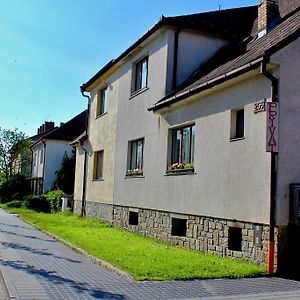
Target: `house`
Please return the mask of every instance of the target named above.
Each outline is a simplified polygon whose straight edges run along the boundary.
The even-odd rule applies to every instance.
[[[52,188],[55,178],[55,173],[60,167],[65,154],[70,155],[72,152],[72,147],[69,143],[72,141],[84,131],[86,127],[86,111],[84,111],[79,114],[67,122],[62,124],[58,127],[55,127],[55,122],[45,122],[38,130],[37,135],[30,137],[33,143],[31,146],[32,155],[31,178],[32,194],[40,194],[45,193]]]
[[[81,87],[82,95],[88,98],[88,126],[86,134],[76,141],[77,160],[74,198],[76,211],[101,218],[121,227],[192,249],[211,252],[223,256],[239,258],[267,265],[270,273],[292,264],[291,253],[293,242],[299,238],[299,185],[292,185],[300,182],[300,107],[299,97],[300,45],[300,0],[263,0],[256,6],[174,17],[163,17],[145,34],[117,58],[111,61]]]

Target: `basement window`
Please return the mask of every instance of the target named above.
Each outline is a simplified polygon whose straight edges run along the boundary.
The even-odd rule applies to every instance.
[[[187,225],[187,221],[186,219],[172,218],[172,228],[171,235],[174,236],[186,236]]]
[[[242,230],[241,228],[233,227],[229,227],[228,230],[228,249],[230,250],[237,251],[241,251],[242,249]]]
[[[129,225],[138,225],[138,212],[129,211]]]

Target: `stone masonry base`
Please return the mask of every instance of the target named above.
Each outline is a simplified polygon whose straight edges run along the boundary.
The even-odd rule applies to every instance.
[[[181,215],[160,211],[144,209],[133,209],[126,207],[114,206],[113,219],[113,224],[118,227],[125,228],[130,231],[153,237],[173,244],[196,250],[213,253],[223,257],[228,257],[241,258],[256,263],[263,264],[267,264],[269,225],[257,224],[242,222],[236,222],[227,220],[201,216]],[[172,219],[177,219],[186,220],[186,236],[179,236],[172,234]],[[129,225],[129,214],[133,212],[138,215],[138,220],[137,225]],[[229,228],[237,228],[237,230],[232,230]]]
[[[224,257],[231,257],[243,259],[260,264],[266,264],[268,256],[268,248],[269,226],[264,224],[259,224],[215,218],[211,217],[187,215],[148,209],[134,208],[104,204],[93,202],[87,202],[86,209],[86,214],[109,222],[117,227],[124,228],[130,231],[152,237],[176,245],[196,250],[212,253]],[[81,205],[81,201],[74,200],[74,213],[80,213]],[[183,231],[176,232],[174,229],[175,223],[179,221],[179,226],[184,225]],[[277,245],[278,229],[275,229],[275,245]],[[277,246],[275,248],[275,263],[277,260]]]
[[[92,216],[99,219],[112,223],[113,215],[113,209],[111,204],[106,204],[95,202],[88,201],[86,204],[86,215],[88,216]],[[74,213],[80,214],[81,210],[82,202],[79,200],[74,200]]]

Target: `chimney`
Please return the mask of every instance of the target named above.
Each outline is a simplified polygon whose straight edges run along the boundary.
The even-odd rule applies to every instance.
[[[40,133],[43,133],[43,127],[42,124],[39,128]]]
[[[266,34],[268,30],[270,25],[279,15],[279,13],[278,0],[260,0],[260,2],[258,6],[258,33],[259,37],[260,37]]]
[[[53,122],[47,122],[46,120],[45,125],[45,131],[47,131],[54,128],[55,123]]]
[[[40,134],[40,126],[37,130],[37,134]]]

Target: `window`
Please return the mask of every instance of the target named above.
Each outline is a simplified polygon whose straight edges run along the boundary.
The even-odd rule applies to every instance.
[[[138,225],[138,212],[129,211],[129,225]]]
[[[103,178],[103,165],[104,151],[98,151],[94,153],[94,171],[93,178],[94,180],[98,180]]]
[[[135,68],[135,73],[134,84],[132,92],[135,92],[147,87],[148,81],[148,56],[136,63]]]
[[[174,236],[186,236],[187,225],[187,221],[186,219],[172,218],[172,226],[171,235]]]
[[[229,227],[228,230],[228,249],[230,250],[237,251],[241,251],[242,249],[242,229],[237,227]]]
[[[172,138],[171,161],[171,167],[176,165],[180,167],[186,168],[185,167],[193,169],[194,155],[195,133],[195,124],[172,130]]]
[[[98,92],[97,105],[97,113],[96,117],[100,116],[101,115],[106,113],[107,111],[107,88],[104,88]]]
[[[232,110],[231,113],[231,139],[236,139],[243,138],[244,136],[244,109],[240,109],[236,110]]]
[[[128,162],[127,175],[130,175],[143,174],[143,152],[144,144],[144,140],[143,138],[141,139],[135,140],[129,142],[129,149]]]
[[[33,166],[35,167],[37,163],[37,153],[34,153],[33,162]]]
[[[40,153],[40,164],[42,164],[44,159],[44,150],[42,149]]]

